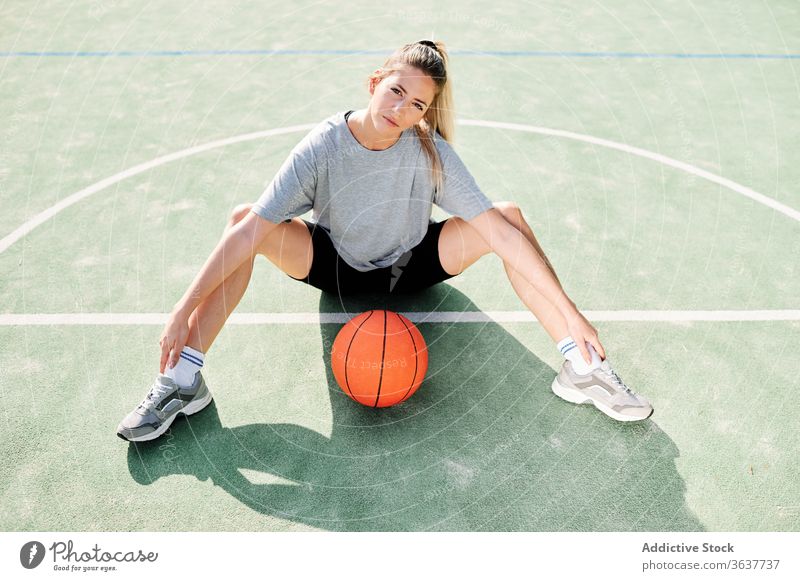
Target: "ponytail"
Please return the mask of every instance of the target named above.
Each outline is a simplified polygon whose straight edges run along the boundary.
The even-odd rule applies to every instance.
[[[432,181],[435,191],[441,191],[443,183],[443,170],[440,159],[434,143],[434,134],[438,133],[440,137],[449,143],[453,142],[455,130],[455,115],[451,84],[448,80],[447,70],[448,66],[448,57],[444,43],[439,41],[422,40],[411,44],[407,44],[395,51],[373,77],[379,82],[398,70],[403,64],[415,67],[431,77],[436,85],[437,91],[423,118],[414,128],[430,164]]]

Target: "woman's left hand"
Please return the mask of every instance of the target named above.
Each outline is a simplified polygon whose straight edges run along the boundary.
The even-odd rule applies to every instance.
[[[591,356],[586,345],[587,342],[593,346],[602,359],[607,358],[603,347],[599,340],[597,331],[580,312],[576,310],[574,314],[567,318],[568,329],[572,338],[576,343],[585,361],[589,364],[591,363]]]

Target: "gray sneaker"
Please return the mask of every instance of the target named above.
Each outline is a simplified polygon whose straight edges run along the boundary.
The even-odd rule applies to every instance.
[[[200,371],[197,371],[193,385],[186,387],[180,387],[169,377],[159,374],[146,397],[139,405],[122,420],[117,429],[117,435],[122,439],[133,442],[141,442],[156,439],[166,431],[179,414],[190,415],[198,412],[205,408],[212,400],[212,396],[205,383]]]
[[[604,360],[599,368],[586,375],[579,375],[574,372],[571,361],[566,360],[560,372],[554,380],[551,387],[555,394],[569,402],[578,404],[591,403],[598,409],[614,419],[621,421],[637,421],[649,418],[653,413],[653,409],[649,401],[642,396],[635,393],[624,383],[614,371],[608,361]]]

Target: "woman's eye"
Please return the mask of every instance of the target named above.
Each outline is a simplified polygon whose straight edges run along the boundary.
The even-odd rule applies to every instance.
[[[395,92],[395,93],[399,95],[401,94],[400,90],[394,87],[390,89]],[[421,111],[424,110],[422,106],[418,103],[415,103],[416,108]]]

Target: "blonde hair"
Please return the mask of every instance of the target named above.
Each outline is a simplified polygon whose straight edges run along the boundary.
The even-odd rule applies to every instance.
[[[439,134],[445,141],[452,143],[454,138],[455,116],[451,84],[448,80],[448,56],[443,42],[437,41],[422,40],[417,42],[404,45],[395,51],[378,70],[369,77],[369,81],[378,83],[400,69],[401,65],[408,65],[420,70],[432,78],[436,86],[436,93],[422,120],[414,127],[431,165],[432,179],[436,192],[442,190],[443,174],[441,162],[433,140],[434,132]]]

